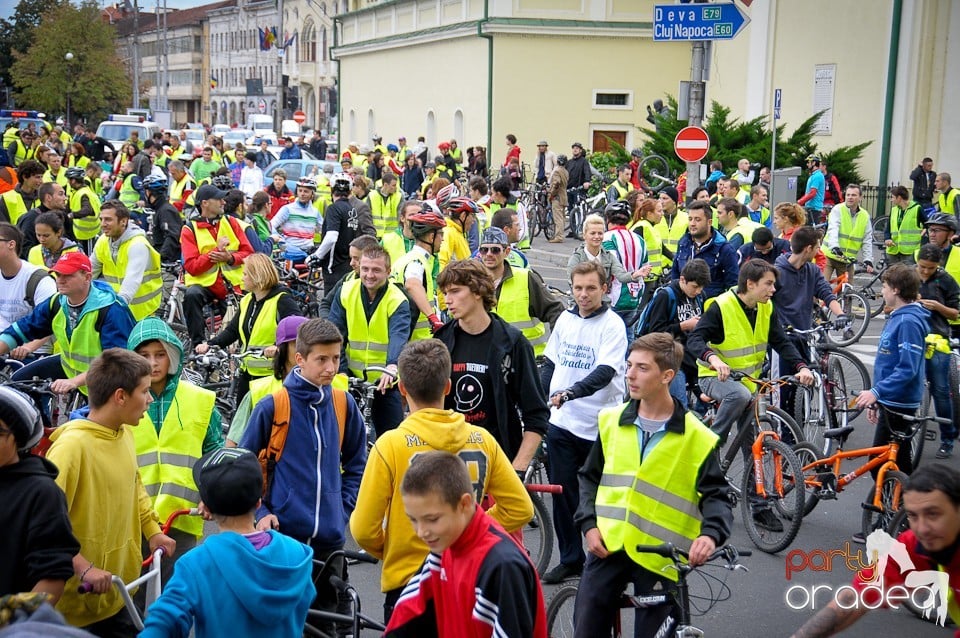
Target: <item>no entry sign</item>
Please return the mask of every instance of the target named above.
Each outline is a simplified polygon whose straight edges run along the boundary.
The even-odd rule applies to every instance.
[[[698,162],[704,158],[707,154],[710,146],[709,138],[705,130],[699,127],[693,126],[688,126],[679,131],[675,138],[674,147],[677,157],[685,162]]]

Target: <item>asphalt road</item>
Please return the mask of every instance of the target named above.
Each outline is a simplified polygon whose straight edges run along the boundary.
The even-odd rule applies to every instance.
[[[715,570],[709,573],[725,579],[731,591],[729,600],[719,603],[705,615],[694,619],[696,625],[712,636],[773,637],[788,636],[813,613],[809,605],[799,610],[791,609],[787,602],[788,590],[794,606],[803,607],[810,587],[818,587],[814,605],[821,609],[837,587],[849,583],[853,575],[846,562],[846,556],[862,557],[863,546],[850,543],[851,534],[860,529],[861,511],[860,505],[869,486],[868,479],[862,478],[834,501],[821,502],[805,520],[792,547],[776,555],[765,554],[755,549],[742,526],[739,508],[735,511],[732,544],[754,550],[754,556],[742,559],[750,573]],[[926,637],[948,637],[952,631],[918,620],[905,610],[891,611],[884,610],[871,613],[840,636],[857,637],[892,636]],[[526,253],[532,264],[550,284],[566,290],[565,263],[578,243],[568,239],[565,244],[547,244],[540,237]],[[350,580],[358,588],[366,612],[378,617],[383,602],[379,587],[379,566],[357,565],[350,568]],[[850,348],[871,370],[882,321],[874,321],[859,343]],[[857,428],[850,440],[850,446],[864,447],[872,443],[872,429],[863,416],[853,423]],[[922,463],[932,462],[939,443],[927,441]],[[706,594],[703,583],[694,576],[689,580],[693,595]],[[547,586],[544,593],[548,601],[556,587]],[[958,467],[960,455],[946,462]],[[788,579],[788,565],[794,565]],[[554,549],[554,564],[558,552]]]

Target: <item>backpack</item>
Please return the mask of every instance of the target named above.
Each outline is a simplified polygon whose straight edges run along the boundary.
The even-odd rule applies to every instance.
[[[32,273],[27,281],[24,301],[28,304],[31,309],[35,307],[34,299],[37,288],[42,280],[50,274],[47,271],[41,268]]]
[[[833,173],[830,173],[825,176],[826,190],[828,194],[832,196],[833,202],[835,205],[845,200],[844,199],[840,189],[838,181],[836,177]]]
[[[668,285],[656,290],[644,309],[641,314],[634,327],[634,334],[638,337],[646,334],[646,328],[648,323],[650,310],[653,305],[654,298],[663,291],[667,294],[670,305],[670,316],[677,312],[677,302],[675,293],[671,286]]]
[[[263,474],[263,500],[269,505],[269,493],[272,477],[276,466],[282,456],[286,442],[291,411],[289,393],[285,386],[273,393],[274,403],[274,411],[269,441],[266,448],[260,451],[258,455]],[[347,417],[347,397],[345,391],[337,389],[331,387],[332,399],[339,430],[339,441],[341,449],[343,442]]]

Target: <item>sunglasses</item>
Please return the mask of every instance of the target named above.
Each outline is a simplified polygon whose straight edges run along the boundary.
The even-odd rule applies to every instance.
[[[503,249],[501,246],[482,246],[478,248],[480,254],[485,254],[489,253],[493,255],[498,255],[502,253]]]

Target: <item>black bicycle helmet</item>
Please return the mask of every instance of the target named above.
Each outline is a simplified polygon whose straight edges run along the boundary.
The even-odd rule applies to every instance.
[[[608,223],[625,224],[630,218],[631,214],[629,204],[624,200],[620,200],[607,204],[604,210],[604,215]]]
[[[212,185],[221,190],[230,190],[234,188],[234,184],[231,176],[227,174],[217,175],[212,177],[211,182]]]
[[[559,166],[565,166],[568,160],[567,156],[563,154],[559,154],[556,161]]]
[[[18,451],[26,451],[34,447],[40,440],[43,434],[43,427],[39,411],[32,400],[23,393],[8,387],[0,386],[0,420],[13,434]]]
[[[81,167],[76,166],[68,168],[65,172],[65,175],[68,180],[72,179],[79,180],[83,180],[85,177],[85,170]]]
[[[948,227],[952,232],[957,232],[958,228],[956,217],[951,214],[937,212],[930,215],[924,223],[925,228],[934,225],[938,225]]]
[[[636,148],[631,151],[631,156],[639,159],[643,157],[643,153],[642,149],[638,148]]]
[[[421,211],[421,212],[406,216],[411,225],[411,231],[414,236],[418,238],[440,229],[445,228],[446,224],[445,218],[438,214],[432,211]]]

